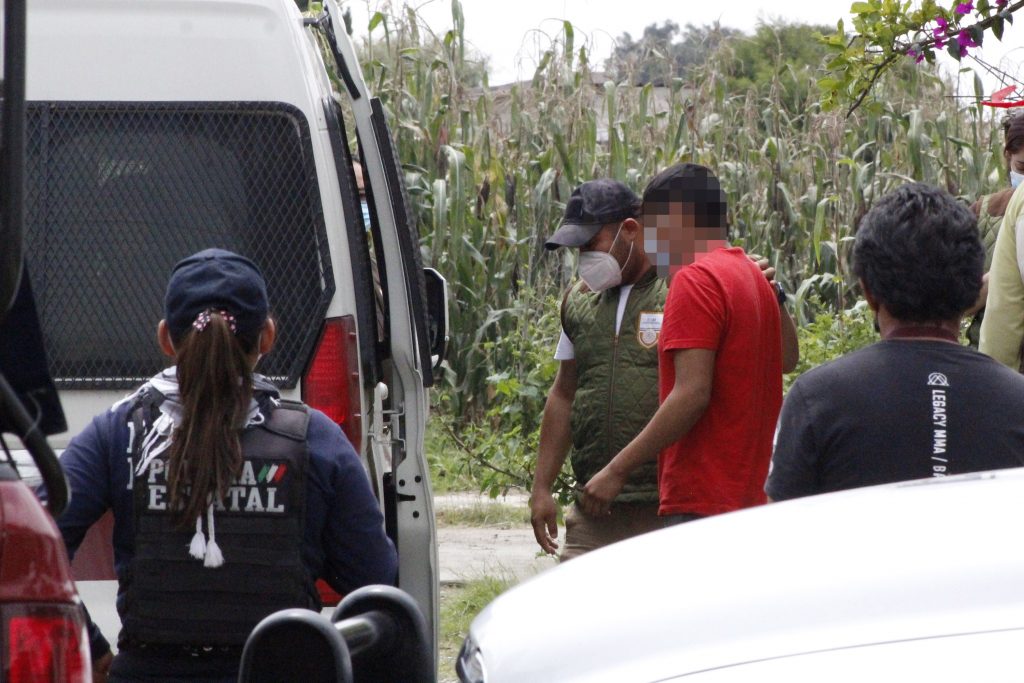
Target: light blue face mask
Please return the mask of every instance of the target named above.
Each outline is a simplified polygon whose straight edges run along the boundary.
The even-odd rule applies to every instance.
[[[1011,187],[1016,188],[1024,181],[1024,175],[1011,170],[1009,175],[1010,179]]]
[[[360,200],[363,218],[364,226],[367,231],[369,231],[371,224],[371,220],[369,207],[367,202],[364,198]]]

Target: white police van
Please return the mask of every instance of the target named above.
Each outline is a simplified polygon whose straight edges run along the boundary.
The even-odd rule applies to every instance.
[[[302,16],[292,0],[32,0],[27,10],[26,255],[53,375],[70,429],[50,442],[59,450],[94,417],[165,365],[154,339],[167,277],[175,261],[198,250],[216,245],[247,255],[262,267],[280,333],[275,351],[259,366],[289,397],[302,399],[338,421],[362,456],[400,556],[399,585],[419,603],[436,644],[438,588],[434,515],[423,442],[430,386],[446,340],[446,288],[440,275],[423,269],[399,165],[380,102],[367,91],[336,0],[327,0],[319,17]],[[94,527],[75,561],[79,588],[101,627],[116,628],[109,520]],[[372,225],[364,229],[351,152],[358,149],[366,173]],[[333,89],[328,68],[340,74],[341,92]]]

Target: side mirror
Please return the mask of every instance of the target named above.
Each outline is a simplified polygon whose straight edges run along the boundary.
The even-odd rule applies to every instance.
[[[302,681],[306,683],[353,683],[352,665],[347,645],[338,630],[320,613],[302,609],[288,609],[269,615],[258,624],[248,638],[243,651],[239,674],[239,683],[277,683],[281,681]]]
[[[448,287],[446,279],[437,271],[432,268],[424,268],[424,275],[428,318],[427,325],[428,339],[434,375],[438,377],[442,362],[446,359],[449,337],[448,296]]]

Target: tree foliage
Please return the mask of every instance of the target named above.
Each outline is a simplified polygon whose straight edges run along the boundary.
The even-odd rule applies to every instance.
[[[707,59],[725,40],[743,34],[736,30],[720,26],[717,22],[713,24],[698,26],[689,23],[683,28],[671,20],[666,20],[660,25],[653,23],[645,28],[639,40],[634,40],[628,32],[624,32],[619,38],[613,53],[605,62],[605,69],[611,77],[620,82],[629,80],[636,85],[652,84],[656,86],[664,86],[670,83],[673,77],[683,77],[689,74],[693,68],[703,65]]]
[[[827,66],[828,71],[819,81],[822,107],[832,109],[847,104],[849,114],[859,107],[883,75],[908,60],[918,64],[935,62],[938,50],[943,50],[958,61],[970,55],[972,49],[980,47],[988,33],[1000,41],[1008,24],[1012,24],[1013,14],[1024,6],[1024,0],[975,0],[940,3],[935,0],[924,0],[918,4],[902,0],[866,0],[852,3],[854,33],[848,35],[841,19],[836,33],[823,39],[832,56]]]

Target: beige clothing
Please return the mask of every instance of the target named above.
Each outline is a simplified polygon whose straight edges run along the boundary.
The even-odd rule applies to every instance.
[[[1015,370],[1020,369],[1020,354],[1021,344],[1024,338],[1024,257],[1024,194],[1019,188],[1013,195],[1007,207],[995,245],[989,277],[989,290],[980,335],[979,350]]]
[[[658,514],[658,502],[648,503],[619,503],[612,505],[610,515],[597,518],[588,516],[575,504],[569,508],[565,518],[565,542],[559,561],[564,562],[590,551],[645,533],[663,528],[664,524]]]

